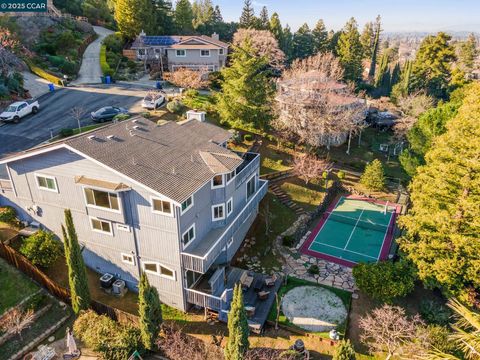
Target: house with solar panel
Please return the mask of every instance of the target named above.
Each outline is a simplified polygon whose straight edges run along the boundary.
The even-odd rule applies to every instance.
[[[219,36],[215,33],[210,36],[201,35],[183,36],[148,36],[143,32],[135,39],[130,48],[130,56],[135,60],[142,61],[150,65],[154,64],[170,71],[174,71],[181,68],[186,68],[196,70],[217,71],[225,66],[228,49],[228,44],[219,40]]]
[[[0,192],[0,206],[14,206],[23,221],[36,223],[60,236],[65,208],[71,211],[86,265],[100,274],[110,274],[123,281],[129,289],[136,290],[140,273],[145,271],[151,284],[157,288],[162,302],[185,312],[193,306],[199,306],[217,313],[220,318],[226,320],[234,284],[239,281],[249,283],[253,301],[259,297],[253,290],[253,276],[244,270],[230,267],[230,262],[241,245],[258,212],[260,202],[267,192],[268,182],[259,178],[260,155],[256,153],[238,153],[227,148],[231,133],[221,128],[193,118],[180,122],[170,122],[160,125],[140,117],[109,125],[75,136],[27,150],[0,160],[7,168],[9,186],[2,186]],[[264,322],[275,297],[273,290],[281,281],[273,279],[262,294],[263,298],[257,308]],[[265,282],[260,279],[260,290]]]

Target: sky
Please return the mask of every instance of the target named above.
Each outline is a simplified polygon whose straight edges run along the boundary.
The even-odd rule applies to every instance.
[[[345,0],[253,0],[252,2],[257,16],[263,6],[267,6],[270,16],[274,11],[279,14],[282,25],[289,24],[294,31],[305,22],[312,28],[318,19],[323,19],[328,29],[340,30],[349,18],[354,16],[361,27],[368,21],[374,20],[377,14],[381,14],[384,31],[471,31],[480,32],[480,0]],[[243,5],[243,0],[213,0],[214,4],[219,5],[223,16],[226,21],[237,21],[241,13]]]

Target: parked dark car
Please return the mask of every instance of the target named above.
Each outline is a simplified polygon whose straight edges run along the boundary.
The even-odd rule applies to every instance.
[[[95,122],[100,122],[111,121],[116,115],[121,114],[128,114],[127,110],[123,108],[110,106],[106,106],[108,107],[103,107],[94,112],[91,113],[91,119]]]

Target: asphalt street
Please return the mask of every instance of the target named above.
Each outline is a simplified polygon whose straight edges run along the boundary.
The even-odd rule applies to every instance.
[[[90,113],[104,106],[116,106],[123,107],[133,113],[141,112],[140,103],[146,93],[146,89],[136,88],[129,86],[115,86],[99,86],[70,87],[61,89],[40,98],[40,111],[35,115],[30,115],[24,118],[17,124],[9,123],[0,127],[0,158],[12,153],[28,149],[48,140],[59,133],[61,129],[78,127],[76,119],[71,114],[71,108],[80,107],[86,112],[81,121],[81,126],[92,124]]]

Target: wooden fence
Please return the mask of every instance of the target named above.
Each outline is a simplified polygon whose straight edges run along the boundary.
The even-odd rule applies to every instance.
[[[50,278],[21,254],[7,244],[0,242],[0,256],[13,266],[28,276],[37,283],[42,286],[58,299],[68,304],[71,304],[69,290],[61,286]],[[138,317],[134,315],[112,307],[92,299],[90,308],[100,315],[105,315],[118,322],[124,324],[138,324]]]

